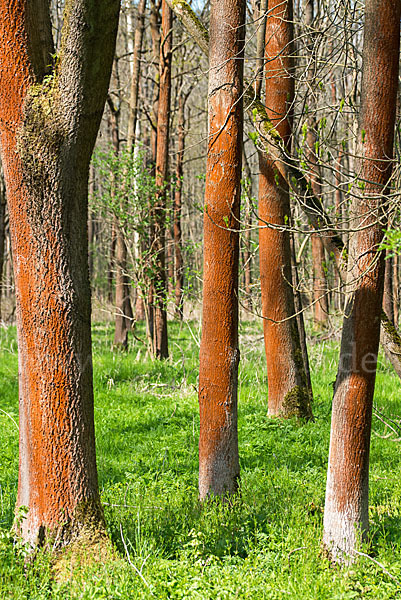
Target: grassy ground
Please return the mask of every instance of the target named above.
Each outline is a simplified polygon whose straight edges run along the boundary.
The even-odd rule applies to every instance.
[[[320,551],[332,389],[336,370],[338,342],[313,342],[310,349],[315,398],[315,422],[302,426],[295,422],[266,418],[266,380],[260,324],[242,325],[241,346],[239,427],[241,474],[241,493],[230,508],[215,501],[200,509],[197,499],[197,453],[199,420],[197,406],[197,325],[171,325],[172,359],[161,364],[148,361],[138,341],[127,355],[112,351],[112,326],[94,325],[94,347],[97,451],[101,492],[110,534],[121,558],[91,567],[82,567],[71,582],[57,583],[52,576],[50,556],[42,553],[33,564],[24,564],[24,548],[13,548],[8,533],[12,523],[17,485],[18,456],[17,405],[17,354],[14,328],[0,330],[0,597],[7,599],[112,599],[151,598],[226,599],[339,599],[364,598],[389,599],[401,596],[401,574],[401,518],[400,441],[378,418],[374,417],[371,460],[371,543],[366,549],[382,566],[363,556],[357,564],[345,569],[332,568]],[[401,418],[400,384],[390,369],[381,359],[375,397],[376,407],[393,419]]]

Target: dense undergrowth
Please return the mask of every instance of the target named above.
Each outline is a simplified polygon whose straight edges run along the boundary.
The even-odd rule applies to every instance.
[[[0,597],[13,600],[76,599],[186,598],[191,599],[335,599],[365,598],[388,599],[401,597],[401,516],[400,440],[379,418],[401,419],[400,381],[381,358],[374,401],[380,418],[374,416],[371,458],[370,542],[357,564],[341,569],[332,567],[320,551],[331,404],[339,342],[311,340],[310,356],[313,373],[315,422],[301,425],[294,420],[284,421],[266,418],[267,387],[260,323],[248,323],[242,326],[241,345],[239,426],[241,493],[228,505],[214,500],[201,508],[197,500],[197,454],[199,421],[196,395],[198,350],[196,343],[198,332],[194,324],[171,324],[171,359],[162,363],[147,361],[142,345],[137,341],[126,355],[112,350],[113,325],[101,324],[94,325],[94,349],[97,451],[101,493],[110,534],[120,558],[78,569],[72,581],[56,582],[52,570],[51,556],[43,552],[33,562],[24,560],[24,548],[14,547],[8,534],[13,520],[18,473],[17,353],[14,328],[0,329]]]

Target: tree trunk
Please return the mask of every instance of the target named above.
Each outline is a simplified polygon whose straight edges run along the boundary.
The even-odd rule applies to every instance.
[[[399,259],[397,254],[393,258],[393,305],[394,321],[395,327],[398,327],[399,313],[398,303],[399,299],[399,282],[398,265]]]
[[[306,374],[304,367],[294,304],[294,296],[292,284],[290,237],[287,227],[291,220],[289,189],[287,184],[282,178],[278,181],[275,162],[267,159],[265,155],[259,154],[259,219],[260,273],[262,300],[262,313],[264,320],[264,333],[268,378],[268,414],[274,416],[311,418],[312,414]],[[291,104],[294,98],[294,86],[292,56],[293,33],[292,22],[292,1],[274,0],[269,6],[269,13],[266,26],[266,111],[273,124],[277,129],[285,143],[289,146],[291,131]],[[271,224],[273,228],[266,225]]]
[[[384,293],[383,294],[383,308],[388,318],[393,325],[395,324],[394,313],[393,288],[393,257],[389,256],[385,261]]]
[[[208,90],[209,108],[209,135],[206,174],[204,225],[203,308],[199,382],[200,429],[199,450],[199,492],[201,501],[209,495],[222,495],[234,493],[237,489],[239,469],[237,422],[237,398],[239,353],[238,344],[238,281],[239,235],[237,231],[239,225],[242,140],[242,89],[245,3],[240,0],[211,0],[210,16],[209,86]]]
[[[292,278],[294,289],[294,306],[297,320],[303,364],[306,377],[307,387],[310,400],[311,404],[313,400],[313,392],[311,379],[309,359],[308,355],[306,335],[304,319],[304,314],[301,295],[299,287],[298,264],[296,259],[294,233],[292,232],[290,237],[291,247]]]
[[[168,358],[167,312],[166,307],[167,300],[166,261],[166,230],[167,190],[169,131],[171,84],[172,21],[172,12],[166,1],[162,0],[162,38],[160,46],[160,80],[157,125],[156,174],[157,197],[153,209],[153,217],[152,246],[154,253],[153,292],[153,345],[155,357],[159,359]]]
[[[128,117],[127,147],[131,153],[135,152],[138,118],[138,107],[139,89],[141,70],[140,70],[144,28],[145,28],[145,18],[146,0],[140,0],[137,9],[137,19],[134,37],[132,66],[130,92],[130,97]],[[145,311],[143,299],[141,292],[137,292],[135,303],[135,321],[141,321],[145,319]],[[141,240],[138,239],[135,245],[135,250],[136,256],[140,259],[139,262],[143,262]]]
[[[384,254],[378,251],[386,224],[387,203],[385,197],[392,167],[393,144],[398,72],[401,4],[386,0],[367,0],[365,11],[361,105],[358,137],[361,162],[357,172],[359,185],[355,187],[350,229],[360,229],[351,236],[348,265],[348,295],[345,310],[339,366],[334,397],[324,519],[324,544],[333,559],[340,562],[351,560],[360,536],[365,537],[368,527],[369,455],[372,407],[380,326],[384,271]]]
[[[79,536],[91,543],[105,529],[99,495],[95,454],[90,318],[91,314],[87,238],[87,194],[89,163],[103,110],[112,63],[120,3],[116,0],[69,0],[65,13],[61,48],[55,68],[50,67],[54,53],[48,4],[42,1],[18,2],[11,11],[9,1],[0,0],[0,63],[8,67],[0,70],[0,129],[2,154],[7,190],[17,301],[17,324],[19,355],[20,439],[19,476],[17,507],[28,506],[26,518],[15,524],[23,541],[36,545],[50,534],[55,545],[62,545]]]
[[[243,253],[244,289],[245,295],[244,304],[246,309],[251,313],[252,311],[252,297],[251,293],[252,277],[252,263],[251,240],[252,214],[252,177],[251,172],[244,149],[243,149],[243,167],[245,183],[244,183],[242,188],[243,194],[246,198],[246,202],[244,220],[243,226],[245,230],[243,237]],[[263,31],[265,31],[265,27],[263,27]]]
[[[139,92],[140,70],[140,61],[142,49],[143,34],[145,25],[145,16],[146,0],[139,0],[137,11],[137,22],[135,30],[134,41],[133,54],[132,71],[130,91],[130,98],[128,120],[127,145],[130,151],[133,152],[136,140],[136,126],[138,115],[138,102]]]
[[[4,283],[4,278],[3,274],[4,266],[5,251],[6,235],[6,199],[4,182],[2,170],[0,166],[1,171],[0,174],[0,324],[2,321],[2,303]]]
[[[261,0],[258,8],[255,6],[253,13],[254,19],[257,23],[256,46],[256,66],[255,89],[255,94],[260,98],[263,82],[263,78],[265,51],[265,44],[266,24],[268,5],[268,0]]]
[[[119,347],[125,350],[128,348],[128,333],[131,325],[132,313],[129,290],[129,282],[126,271],[127,269],[127,248],[123,231],[117,215],[114,220],[115,242],[115,309],[116,313],[115,322],[115,327],[114,344]],[[120,109],[115,107],[109,95],[108,100],[111,118],[111,133],[113,150],[116,157],[118,157],[120,152],[120,142],[119,127]],[[113,177],[111,193],[115,201],[118,186],[120,185],[119,179],[122,174],[114,172]],[[124,211],[124,206],[120,206],[121,210]],[[116,76],[117,84],[120,79]],[[116,69],[116,61],[113,61]]]
[[[185,145],[185,101],[187,97],[180,92],[178,107],[178,120],[177,124],[178,136],[177,142],[176,177],[176,185],[174,197],[174,229],[173,233],[174,237],[175,261],[175,298],[176,316],[182,320],[183,318],[183,291],[184,275],[182,249],[182,232],[181,223],[183,175],[183,164]]]
[[[310,172],[311,187],[314,194],[321,200],[322,195],[320,173],[316,148],[317,137],[316,128],[316,118],[314,94],[316,89],[316,54],[314,44],[314,0],[305,0],[305,19],[306,33],[308,37],[308,49],[311,59],[308,55],[308,66],[307,70],[308,80],[308,85],[312,92],[307,96],[308,108],[308,129],[306,139],[306,146],[305,151],[306,159]],[[315,323],[319,326],[324,326],[328,318],[328,290],[325,267],[325,256],[323,243],[321,237],[316,232],[311,235],[312,250],[314,319]]]
[[[314,320],[317,325],[322,327],[326,324],[328,317],[329,304],[328,301],[328,289],[326,275],[326,264],[324,246],[321,237],[316,233],[312,233],[311,236],[313,273],[313,282]]]

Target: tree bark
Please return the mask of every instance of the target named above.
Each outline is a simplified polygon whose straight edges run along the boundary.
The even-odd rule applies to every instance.
[[[260,273],[262,302],[262,313],[264,320],[264,333],[268,380],[268,415],[273,416],[311,418],[310,398],[304,366],[297,322],[295,315],[294,296],[292,282],[290,236],[288,229],[291,219],[289,188],[285,181],[278,182],[276,164],[272,159],[268,160],[264,155],[259,154],[259,220]],[[293,41],[292,12],[292,1],[275,0],[269,3],[269,13],[266,25],[265,67],[266,83],[266,112],[288,147],[291,141],[291,115],[294,90],[292,47]]]
[[[19,477],[17,507],[28,506],[28,513],[17,526],[23,541],[35,545],[51,534],[55,545],[62,545],[79,536],[86,537],[89,542],[105,531],[99,495],[95,454],[90,319],[91,314],[87,238],[87,193],[89,164],[104,106],[115,44],[120,3],[116,0],[70,0],[66,3],[61,48],[55,67],[50,67],[54,53],[48,3],[40,0],[14,2],[11,10],[9,0],[0,0],[0,63],[8,67],[0,70],[0,129],[2,156],[7,190],[17,301],[17,325],[19,356],[20,436]]]
[[[390,1],[366,0],[361,103],[358,138],[361,158],[351,214],[351,229],[360,228],[350,239],[347,283],[349,294],[346,303],[339,366],[334,394],[325,506],[323,543],[333,559],[342,562],[352,559],[360,537],[365,537],[368,527],[369,456],[372,408],[380,327],[384,271],[384,254],[378,250],[386,223],[387,203],[385,197],[392,168],[393,142],[398,74],[401,4]]]
[[[242,141],[242,89],[245,3],[241,0],[212,0],[210,10],[209,84],[208,91],[209,135],[206,174],[204,221],[203,306],[199,382],[200,429],[199,452],[199,492],[201,501],[210,495],[233,494],[237,489],[239,470],[237,420],[238,368],[239,360],[238,337],[238,276],[239,242],[240,192]]]

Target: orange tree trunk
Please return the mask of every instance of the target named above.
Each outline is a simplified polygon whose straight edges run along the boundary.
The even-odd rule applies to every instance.
[[[268,380],[268,414],[287,417],[294,415],[304,418],[311,418],[310,395],[308,389],[307,378],[303,361],[297,322],[295,315],[291,268],[291,253],[289,232],[279,228],[290,225],[290,202],[288,185],[280,175],[274,162],[267,160],[265,155],[259,152],[259,217],[260,271],[262,302],[262,312],[264,319],[264,333]],[[269,13],[266,26],[266,62],[265,66],[266,80],[266,111],[288,147],[290,143],[291,127],[291,103],[294,97],[294,80],[292,74],[292,47],[293,37],[291,1],[272,0],[269,4]],[[272,224],[278,228],[272,228],[267,225]]]
[[[36,544],[50,532],[57,533],[56,541],[61,544],[79,535],[90,536],[105,529],[99,497],[95,456],[87,235],[87,191],[89,164],[104,105],[114,49],[120,3],[116,0],[71,0],[67,3],[60,53],[55,68],[49,67],[54,53],[48,4],[38,0],[11,2],[0,0],[0,64],[0,129],[2,154],[8,197],[17,302],[17,324],[19,355],[20,440],[18,506],[27,506],[29,510],[19,527],[24,541]]]
[[[366,4],[360,117],[359,132],[361,163],[358,168],[358,178],[351,215],[351,229],[360,228],[350,239],[348,284],[349,294],[346,303],[339,364],[333,403],[329,460],[324,518],[324,545],[335,560],[344,561],[355,551],[360,534],[364,535],[368,528],[369,455],[372,408],[379,340],[384,270],[384,255],[377,250],[382,238],[386,220],[386,189],[391,173],[398,73],[401,4],[386,0],[367,0]]]
[[[152,330],[153,336],[153,350],[156,358],[162,359],[168,357],[167,312],[166,308],[167,298],[166,264],[166,227],[167,205],[166,199],[167,193],[168,158],[171,85],[172,20],[172,12],[165,0],[162,0],[162,38],[160,46],[160,81],[157,126],[156,168],[156,176],[157,196],[153,209],[152,248],[154,253],[153,286],[153,326]]]
[[[199,491],[201,500],[210,494],[221,495],[236,492],[239,473],[237,422],[237,392],[239,353],[238,346],[238,280],[239,236],[240,196],[242,129],[242,89],[244,24],[245,4],[242,0],[211,0],[210,16],[209,83],[208,93],[209,103],[209,138],[207,160],[204,218],[203,309],[200,357],[199,392],[200,420],[199,460]]]

